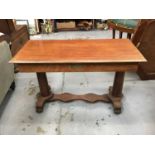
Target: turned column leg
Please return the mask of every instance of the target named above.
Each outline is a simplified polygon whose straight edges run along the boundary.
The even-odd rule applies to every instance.
[[[116,72],[115,75],[113,86],[110,91],[111,100],[113,104],[114,108],[114,112],[117,114],[121,113],[121,99],[123,95],[122,94],[123,85],[124,81],[124,77],[125,73],[123,72]]]
[[[40,90],[40,95],[44,97],[48,96],[50,93],[47,79],[46,73],[37,73],[37,76]]]
[[[53,94],[50,92],[49,84],[48,86],[48,81],[46,75],[47,74],[43,72],[39,73],[38,71],[37,76],[40,90],[40,94],[38,98],[38,100],[36,104],[36,110],[37,112],[41,112],[43,111],[43,107],[46,101],[52,97],[51,95]]]
[[[124,80],[124,77],[125,73],[123,72],[117,72],[116,71],[113,85],[112,94],[113,96],[117,97],[121,97],[122,96],[122,92]]]

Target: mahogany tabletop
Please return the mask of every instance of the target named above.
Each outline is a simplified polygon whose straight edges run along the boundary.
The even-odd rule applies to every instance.
[[[130,40],[126,39],[95,39],[93,40],[29,40],[19,52],[12,58],[10,62],[19,64],[22,63],[22,64],[29,63],[120,63],[141,62],[145,62],[146,60],[136,47],[134,46]]]

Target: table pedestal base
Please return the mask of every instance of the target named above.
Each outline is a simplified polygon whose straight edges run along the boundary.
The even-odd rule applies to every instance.
[[[116,114],[120,114],[121,112],[121,97],[114,97],[111,95],[112,89],[112,87],[110,87],[109,90],[109,94],[98,95],[96,94],[90,93],[82,95],[78,95],[69,93],[55,94],[51,93],[49,96],[45,97],[40,96],[39,94],[38,99],[38,100],[36,104],[36,110],[38,113],[43,112],[44,104],[48,102],[60,101],[66,103],[67,103],[77,100],[82,100],[88,103],[94,104],[95,103],[100,101],[101,102],[108,103],[112,103],[114,108],[114,113]]]
[[[98,95],[96,94],[90,93],[82,95],[77,95],[69,93],[55,94],[54,94],[50,91],[49,86],[47,80],[46,74],[44,73],[37,73],[38,80],[40,88],[40,92],[38,96],[38,100],[36,104],[36,111],[40,113],[41,112],[43,112],[43,108],[45,103],[48,102],[59,101],[67,103],[75,100],[81,100],[85,101],[89,103],[95,103],[99,101],[101,101],[107,103],[112,103],[114,108],[114,113],[116,114],[120,114],[121,112],[121,104],[122,92],[124,77],[124,72],[116,72],[115,76],[114,81],[113,87],[110,87],[109,90],[109,94]]]

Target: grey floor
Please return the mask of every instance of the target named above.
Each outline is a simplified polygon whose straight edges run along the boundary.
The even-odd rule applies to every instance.
[[[124,90],[123,88],[124,96],[122,101],[123,103],[123,112],[119,115],[115,115],[113,112],[112,105],[99,102],[95,104],[88,104],[82,101],[76,101],[67,104],[59,102],[52,102],[45,105],[44,112],[40,114],[35,112],[35,107],[36,95],[39,90],[35,73],[17,73],[15,78],[16,82],[16,88],[14,92],[10,92],[6,100],[3,104],[5,108],[1,109],[0,120],[0,134],[10,134],[8,135],[16,134],[20,135],[53,134],[63,135],[64,134],[80,134],[84,135],[89,134],[108,134],[112,135],[131,134],[155,134],[155,81],[141,81],[136,73],[126,73],[125,79]],[[92,92],[102,94],[108,91],[108,87],[112,85],[114,73],[103,73],[47,73],[49,84],[55,93],[68,92],[79,94]],[[31,37],[31,39],[80,39],[111,38],[111,31],[90,31],[84,32],[60,32],[47,35],[39,35]]]

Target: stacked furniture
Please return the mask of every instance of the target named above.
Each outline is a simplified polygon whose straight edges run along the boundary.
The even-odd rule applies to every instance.
[[[53,22],[53,31],[56,32],[60,31],[61,30],[81,30],[82,28],[84,31],[86,26],[86,30],[88,25],[89,29],[91,29],[95,27],[95,20],[93,19],[54,19]],[[68,22],[68,29],[67,27],[63,28],[59,28],[58,24],[59,24],[62,23],[66,23],[66,27]],[[93,23],[90,25],[92,25],[91,27],[88,23]],[[80,23],[82,24],[80,27]]]
[[[9,36],[11,41],[11,49],[12,55],[15,55],[23,46],[29,39],[29,35],[27,26],[25,25],[15,25],[12,19],[0,19],[0,32],[1,32]]]
[[[10,86],[13,90],[15,88],[14,75],[14,65],[7,62],[11,59],[12,56],[9,45],[8,42],[9,44],[9,38],[5,36],[1,36],[0,39],[0,74],[1,72],[0,79],[0,104],[1,104],[5,96],[10,88]]]

